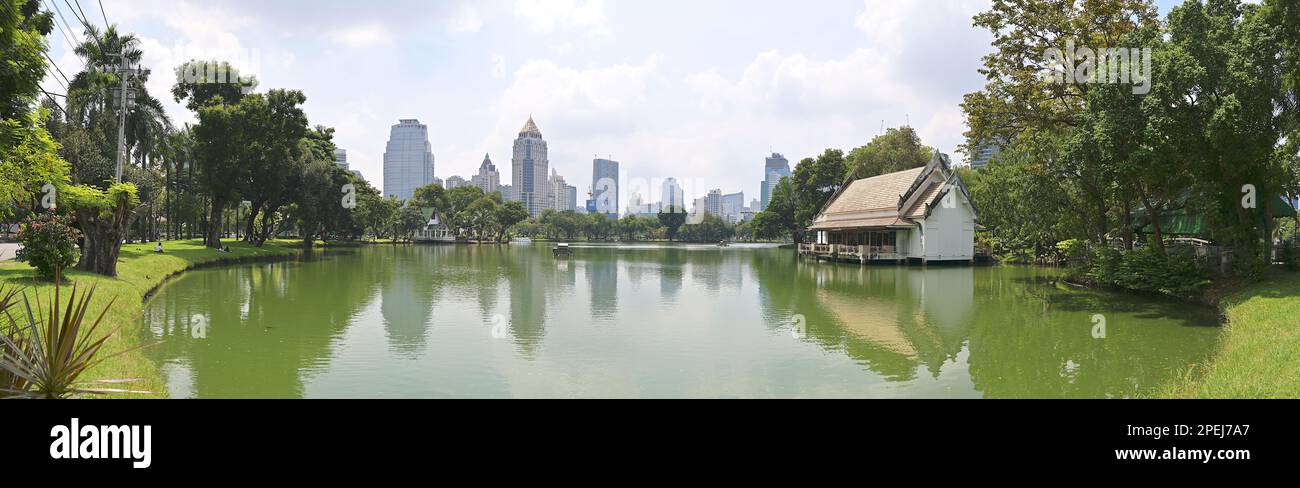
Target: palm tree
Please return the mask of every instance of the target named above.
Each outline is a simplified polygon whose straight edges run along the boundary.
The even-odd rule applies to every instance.
[[[74,52],[83,59],[86,68],[73,77],[69,86],[68,100],[69,122],[88,127],[98,126],[108,134],[116,134],[118,121],[115,108],[121,95],[120,79],[115,70],[120,64],[118,54],[130,65],[138,65],[143,56],[139,38],[132,34],[121,34],[115,25],[110,25],[101,33],[96,26],[85,27],[86,40],[76,47]],[[132,78],[127,87],[135,93],[135,103],[128,108],[125,132],[129,159],[146,171],[153,170],[150,161],[157,151],[158,141],[173,130],[161,102],[150,94],[146,87],[148,74]],[[116,159],[116,137],[110,137],[104,150],[109,159]],[[81,182],[97,184],[103,182]]]

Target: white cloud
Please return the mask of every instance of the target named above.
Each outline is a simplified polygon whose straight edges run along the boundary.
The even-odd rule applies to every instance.
[[[611,33],[604,10],[603,0],[516,0],[514,10],[516,15],[525,19],[532,30],[541,33],[550,33],[560,29],[585,29],[591,37],[608,37]]]
[[[475,7],[466,5],[462,7],[458,15],[447,20],[446,27],[449,33],[456,34],[460,34],[477,33],[482,27],[484,23],[479,12]]]
[[[364,24],[351,26],[334,31],[331,35],[332,40],[337,43],[354,48],[385,46],[391,45],[394,39],[391,33],[383,24],[377,23]]]

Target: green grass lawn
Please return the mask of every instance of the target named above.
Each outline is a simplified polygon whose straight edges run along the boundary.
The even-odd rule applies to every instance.
[[[1228,296],[1221,304],[1227,320],[1220,348],[1204,370],[1189,372],[1188,377],[1173,383],[1162,391],[1162,396],[1180,398],[1300,398],[1300,273],[1277,273],[1268,279]]]
[[[242,243],[230,242],[231,254],[204,248],[201,240],[164,242],[165,254],[154,254],[154,243],[124,245],[121,253],[117,279],[76,271],[67,272],[64,290],[69,288],[67,281],[75,282],[83,289],[91,285],[98,286],[88,314],[97,316],[115,296],[116,301],[100,328],[106,332],[120,326],[120,331],[106,343],[101,352],[109,354],[147,344],[148,336],[141,331],[144,296],[171,276],[197,266],[228,261],[295,255],[300,251],[292,247],[297,241],[271,241],[261,248]],[[135,378],[141,381],[125,386],[130,389],[156,392],[151,395],[132,395],[138,397],[165,397],[167,389],[157,366],[147,355],[147,351],[137,350],[113,358],[87,372],[85,379],[112,379]],[[34,281],[34,270],[24,263],[4,261],[0,263],[0,286],[22,288],[31,299],[39,294],[42,300],[49,300],[53,291],[53,283]]]

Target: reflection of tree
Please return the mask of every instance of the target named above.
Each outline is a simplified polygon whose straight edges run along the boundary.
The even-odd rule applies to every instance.
[[[970,374],[976,388],[989,397],[1020,397],[1043,398],[1070,397],[1131,397],[1140,395],[1207,356],[1217,340],[1217,328],[1199,326],[1215,323],[1213,311],[1144,297],[1134,297],[1055,288],[1023,275],[1035,272],[1031,269],[992,269],[993,278],[982,284],[976,292],[990,296],[991,305],[978,309],[972,319],[970,347]],[[1107,319],[1107,338],[1099,340],[1092,337],[1092,314],[1102,313]],[[997,274],[1014,274],[1014,279]]]
[[[314,263],[295,262],[194,271],[172,284],[149,303],[146,318],[152,329],[161,332],[162,343],[149,352],[163,361],[187,360],[195,395],[203,397],[287,398],[303,396],[304,371],[315,370],[330,358],[331,345],[378,286],[377,274],[357,272],[359,257],[326,258]],[[206,316],[207,338],[192,339],[188,328],[194,315]]]
[[[661,251],[663,260],[659,270],[660,276],[660,295],[665,302],[674,303],[683,285],[686,252],[677,248],[669,247]]]

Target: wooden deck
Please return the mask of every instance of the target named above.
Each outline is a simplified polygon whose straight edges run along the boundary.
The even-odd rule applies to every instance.
[[[820,260],[863,263],[899,263],[904,261],[908,258],[899,252],[895,246],[879,246],[824,244],[799,244],[799,255],[813,257]]]

